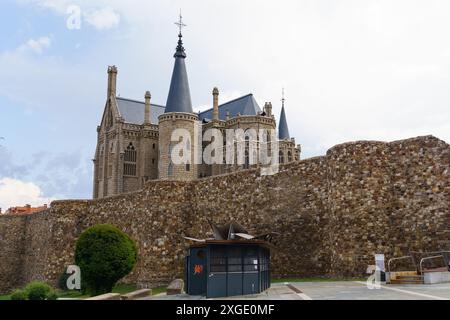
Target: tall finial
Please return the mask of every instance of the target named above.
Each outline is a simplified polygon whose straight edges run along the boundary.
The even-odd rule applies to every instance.
[[[180,10],[179,21],[174,23],[179,27],[179,32],[178,36],[179,38],[178,43],[174,57],[180,57],[185,58],[186,56],[185,51],[183,46],[182,37],[182,28],[186,26],[188,26],[187,25],[183,23],[181,12],[181,8]]]
[[[183,23],[182,18],[183,18],[181,12],[181,8],[180,10],[179,21],[174,23],[179,27],[179,36],[181,39],[182,35],[182,28],[186,26],[187,26],[187,25]]]
[[[284,107],[285,99],[285,91],[283,86],[282,91],[282,100],[281,98],[282,103],[282,107]]]

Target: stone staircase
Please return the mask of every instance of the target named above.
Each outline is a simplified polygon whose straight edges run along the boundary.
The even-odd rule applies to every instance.
[[[417,275],[398,275],[395,279],[391,279],[390,282],[392,284],[424,284],[424,276],[422,275]]]

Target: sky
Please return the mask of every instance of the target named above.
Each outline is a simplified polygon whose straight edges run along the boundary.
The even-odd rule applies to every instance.
[[[152,91],[152,103],[165,104],[169,88],[177,37],[176,21],[181,8],[186,26],[183,32],[187,57],[186,61],[194,110],[202,110],[212,106],[212,87],[219,87],[221,103],[252,92],[261,107],[269,100],[278,119],[281,108],[281,90],[285,87],[287,116],[290,133],[302,147],[302,158],[322,155],[335,144],[358,140],[390,141],[430,134],[450,142],[450,42],[447,37],[450,27],[450,1],[318,0],[267,1],[261,0],[153,0],[1,0],[0,9],[0,208],[26,204],[41,205],[56,199],[92,198],[92,164],[96,143],[96,128],[100,121],[106,99],[107,65],[118,65],[118,93],[123,97],[142,100],[146,90]]]

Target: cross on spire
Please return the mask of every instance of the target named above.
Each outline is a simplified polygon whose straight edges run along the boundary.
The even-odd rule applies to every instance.
[[[282,91],[282,97],[281,102],[282,100],[282,105],[284,108],[285,98],[285,91],[283,86]]]
[[[181,38],[182,32],[182,28],[187,26],[188,25],[184,24],[182,18],[183,18],[181,12],[181,8],[180,10],[179,21],[174,23],[179,27],[179,35]]]

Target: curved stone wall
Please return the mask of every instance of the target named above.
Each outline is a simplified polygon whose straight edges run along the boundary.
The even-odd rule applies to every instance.
[[[436,138],[428,136],[388,143],[363,141],[338,145],[329,150],[326,156],[313,158],[283,166],[278,174],[271,176],[260,176],[258,170],[251,170],[189,182],[149,181],[142,191],[96,200],[55,201],[47,211],[29,216],[0,216],[0,292],[7,292],[32,280],[39,279],[56,283],[65,266],[72,263],[75,242],[80,233],[89,226],[99,223],[110,223],[119,227],[136,241],[140,253],[136,269],[123,281],[156,285],[163,284],[183,274],[183,260],[187,243],[181,236],[207,237],[209,230],[207,218],[219,223],[235,219],[256,234],[273,230],[281,233],[272,251],[272,272],[274,276],[363,276],[368,264],[373,264],[373,253],[385,253],[388,257],[406,254],[410,250],[428,250],[447,249],[450,245],[450,145]]]

